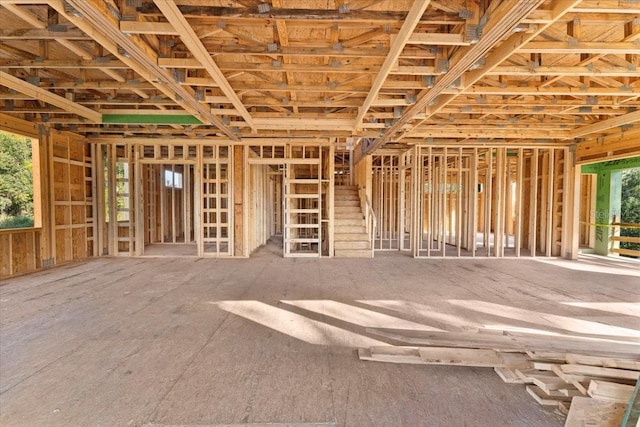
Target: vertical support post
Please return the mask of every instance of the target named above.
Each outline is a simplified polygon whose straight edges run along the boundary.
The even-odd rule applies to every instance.
[[[317,240],[318,238],[317,244],[318,256],[321,257],[322,255],[322,242],[323,238],[322,227],[322,214],[323,210],[322,203],[322,187],[323,183],[322,176],[323,167],[322,158],[322,145],[318,145],[318,150],[317,179],[317,225],[318,229]]]
[[[191,238],[192,223],[191,206],[192,195],[191,188],[191,164],[183,164],[183,187],[182,191],[183,197],[183,227],[184,243],[191,243]],[[185,147],[185,156],[189,147]]]
[[[97,153],[99,152],[95,144],[90,144],[91,168],[91,174],[92,214],[93,219],[92,226],[92,233],[93,237],[92,246],[92,252],[94,257],[100,256],[99,231],[100,227],[99,216],[98,212],[99,212],[98,194],[100,189],[105,188],[98,185],[97,180],[99,175],[98,171],[100,170],[97,166]],[[35,200],[35,193],[34,198]]]
[[[485,199],[485,237],[486,255],[491,257],[491,239],[493,207],[493,149],[489,148],[487,152],[487,165]],[[496,241],[496,237],[494,232],[493,244],[495,248]]]
[[[405,217],[406,179],[405,173],[406,155],[406,151],[405,153],[400,154],[398,160],[398,201],[397,205],[398,215],[398,232],[397,243],[399,251],[404,249],[404,227]]]
[[[510,238],[514,233],[513,226],[514,220],[513,213],[513,209],[514,204],[512,186],[513,188],[512,173],[512,160],[509,156],[509,152],[506,151],[505,169],[504,188],[505,207],[503,212],[505,216],[504,221],[504,248],[510,248]],[[504,256],[504,249],[503,254]]]
[[[242,218],[242,254],[247,257],[250,256],[250,240],[249,228],[255,219],[250,217],[250,213],[251,209],[249,208],[250,198],[250,191],[249,186],[250,182],[249,178],[251,173],[255,173],[255,167],[251,167],[248,162],[249,156],[249,149],[245,147],[242,151],[243,167],[247,167],[247,171],[243,171],[242,178],[242,182],[243,192],[241,201],[244,207],[241,218]],[[274,216],[271,214],[269,221],[274,222]],[[271,199],[270,203],[273,208],[273,202]],[[270,236],[265,236],[263,237],[267,238]]]
[[[234,151],[233,162],[233,179],[234,233],[233,245],[234,249],[232,255],[237,256],[249,256],[244,250],[245,245],[244,242],[244,207],[249,205],[244,203],[244,197],[245,173],[248,172],[244,170],[245,160],[244,145],[235,145],[229,148]]]
[[[108,160],[108,179],[109,183],[108,187],[109,223],[108,233],[109,237],[109,254],[113,256],[118,254],[118,228],[116,206],[117,183],[116,182],[117,148],[115,144],[107,144]]]
[[[176,225],[176,205],[175,201],[176,197],[176,190],[174,185],[172,185],[171,190],[171,217],[172,243],[176,243],[176,232],[177,234]],[[175,176],[175,164],[171,164],[171,170],[174,178]],[[172,146],[169,146],[171,152],[172,150]]]
[[[97,248],[94,255],[99,256],[103,255],[106,248],[105,243],[104,229],[105,223],[105,209],[106,205],[105,196],[105,173],[104,155],[105,146],[102,144],[94,144],[94,154],[93,161],[95,193],[94,194],[94,225],[95,227],[94,238]]]
[[[470,191],[470,196],[472,197],[471,210],[471,219],[472,223],[470,228],[471,232],[471,242],[472,248],[471,247],[472,257],[476,257],[477,242],[478,214],[478,148],[474,147],[473,149],[471,171],[472,179],[472,183]]]
[[[418,256],[420,252],[423,228],[422,226],[424,213],[422,208],[423,190],[424,186],[423,181],[423,162],[421,154],[421,149],[417,144],[413,148],[412,158],[411,179],[411,208],[410,231],[410,238],[412,254],[414,258]]]
[[[555,175],[555,148],[549,148],[548,175],[547,206],[546,213],[547,216],[546,221],[546,242],[545,246],[546,250],[546,257],[551,257],[553,246],[553,229],[554,221],[553,223],[554,203],[554,188],[557,178]]]
[[[160,242],[165,244],[166,224],[166,214],[165,216],[166,208],[166,187],[165,185],[164,166],[160,166],[160,220],[161,228],[160,226],[161,231]]]
[[[434,200],[436,189],[434,178],[434,159],[432,147],[428,146],[428,168],[427,172],[429,185],[428,202],[427,247],[427,256],[431,257],[431,248],[434,235],[435,218],[434,209]],[[421,218],[421,222],[425,219]]]
[[[140,161],[140,152],[143,147],[136,145],[133,146],[134,152],[133,184],[134,190],[134,200],[132,210],[135,212],[134,217],[135,222],[134,233],[135,239],[130,239],[130,245],[135,240],[134,254],[137,256],[143,255],[144,249],[144,179],[142,171],[142,165]]]
[[[523,182],[523,170],[524,166],[523,161],[523,148],[518,148],[517,171],[517,176],[516,213],[516,219],[515,242],[515,253],[516,257],[520,257],[521,248],[522,228]]]
[[[40,217],[42,229],[40,240],[40,252],[42,260],[47,260],[51,263],[45,266],[52,266],[55,261],[55,244],[54,209],[53,196],[52,191],[54,182],[52,164],[53,164],[50,139],[44,126],[40,125],[38,129],[39,158],[40,172],[41,206],[40,204],[41,215],[35,216],[37,222]],[[11,243],[11,237],[7,240]]]
[[[443,159],[441,170],[441,202],[440,221],[441,225],[440,230],[441,230],[440,241],[443,258],[446,256],[446,220],[447,190],[447,182],[448,164],[447,166],[448,158],[448,150],[445,145],[443,155],[442,159]]]
[[[202,180],[203,174],[203,145],[197,145],[196,150],[196,161],[194,173],[194,237],[196,241],[197,251],[197,255],[200,257],[204,256],[204,243],[202,203],[203,197],[203,184]],[[163,179],[161,179],[160,187],[162,192],[162,183]]]
[[[457,164],[458,168],[457,171],[457,178],[456,193],[457,197],[456,210],[456,236],[457,256],[460,257],[461,255],[462,233],[462,217],[463,219],[462,210],[462,170],[463,166],[462,159],[463,151],[462,147],[459,147],[458,154]]]
[[[504,254],[504,233],[505,191],[505,178],[506,148],[496,148],[496,176],[495,180],[496,184],[496,201],[494,215],[495,219],[494,226],[494,255],[501,258]]]
[[[334,239],[335,217],[335,173],[334,175],[335,167],[335,143],[330,143],[329,147],[328,178],[327,198],[328,218],[328,224],[327,228],[328,232],[328,257],[334,257]],[[350,185],[353,185],[353,177],[354,173],[353,168],[353,150],[350,146],[349,151],[349,181]],[[371,241],[370,244],[374,244]]]
[[[531,194],[530,217],[530,248],[532,257],[536,257],[537,241],[537,208],[538,186],[538,165],[539,149],[534,147],[532,159],[531,176],[531,183],[532,189]]]
[[[562,228],[564,232],[562,247],[562,255],[566,258],[574,260],[578,258],[579,251],[580,217],[580,208],[581,186],[582,179],[580,167],[575,164],[575,152],[572,150],[567,150],[565,160],[566,175],[565,176],[565,191],[567,194],[565,205],[563,212]]]

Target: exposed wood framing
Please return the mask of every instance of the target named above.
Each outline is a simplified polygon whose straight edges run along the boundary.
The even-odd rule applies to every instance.
[[[91,121],[100,123],[102,120],[102,114],[101,114],[67,99],[56,94],[40,88],[0,70],[0,84],[10,89],[18,91],[35,99],[40,100],[87,119]]]
[[[39,139],[41,225],[33,232],[2,234],[2,257],[12,260],[3,275],[96,255],[145,256],[157,245],[169,245],[199,256],[248,256],[271,236],[282,236],[284,256],[337,256],[383,250],[409,251],[415,257],[577,256],[579,235],[588,241],[590,231],[580,226],[586,206],[595,196],[576,165],[640,155],[640,54],[640,9],[629,2],[579,0],[411,1],[379,0],[312,3],[296,0],[210,2],[187,0],[133,2],[122,0],[3,0],[0,12],[0,128]],[[183,174],[184,188],[167,188],[164,172]]]
[[[402,27],[390,47],[390,51],[372,84],[371,88],[367,96],[363,105],[359,108],[354,127],[355,131],[359,128],[364,117],[378,95],[379,91],[387,77],[391,69],[396,63],[401,53],[419,22],[423,14],[429,5],[430,0],[415,0],[411,9],[404,20]]]
[[[154,2],[164,15],[177,31],[183,42],[194,56],[204,67],[241,115],[250,127],[255,130],[255,126],[251,117],[232,87],[226,79],[217,65],[176,5],[173,0],[154,0]]]

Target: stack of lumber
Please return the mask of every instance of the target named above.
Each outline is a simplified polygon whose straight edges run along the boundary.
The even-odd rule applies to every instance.
[[[552,335],[546,336],[511,333],[494,334],[482,333],[461,333],[369,328],[368,333],[401,342],[402,346],[381,346],[359,349],[358,353],[361,360],[398,363],[492,367],[505,383],[524,385],[526,392],[541,405],[553,407],[568,417],[565,426],[636,426],[637,420],[633,420],[625,412],[638,398],[640,383],[640,343]]]

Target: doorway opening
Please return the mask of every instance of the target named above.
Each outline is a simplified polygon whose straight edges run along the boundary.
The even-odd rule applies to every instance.
[[[186,164],[144,164],[143,168],[144,180],[144,255],[175,255],[193,256],[197,255],[197,246],[195,241],[194,222],[194,165]]]

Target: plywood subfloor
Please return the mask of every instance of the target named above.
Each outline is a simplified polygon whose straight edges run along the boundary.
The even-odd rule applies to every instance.
[[[562,426],[562,418],[531,400],[522,385],[505,385],[491,369],[437,366],[400,365],[358,361],[355,347],[379,344],[379,339],[365,333],[364,328],[375,326],[462,331],[482,328],[525,328],[579,336],[604,337],[634,341],[640,336],[638,304],[640,271],[636,264],[619,266],[598,260],[575,262],[547,260],[418,260],[396,253],[381,253],[373,259],[282,259],[280,249],[266,245],[250,259],[146,258],[102,258],[0,282],[0,424],[5,426],[192,425],[288,423],[292,425],[391,426]]]

